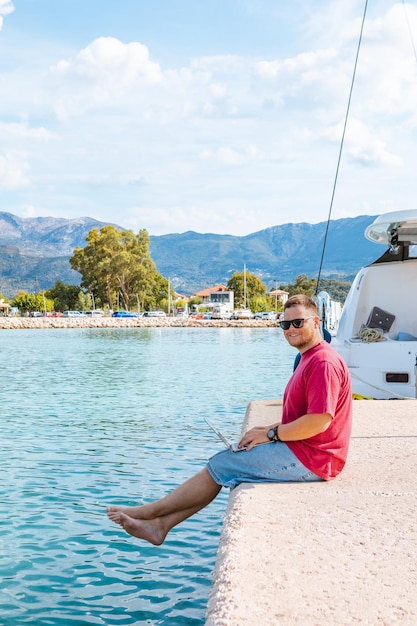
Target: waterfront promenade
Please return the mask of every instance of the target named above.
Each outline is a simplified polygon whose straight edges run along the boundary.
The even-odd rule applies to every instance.
[[[354,401],[352,442],[347,465],[339,477],[329,483],[240,485],[231,493],[224,521],[207,613],[206,626],[342,626],[350,624],[415,626],[417,622],[417,442],[417,400]],[[281,402],[272,400],[252,402],[247,409],[244,430],[255,425],[266,425],[278,420]]]
[[[64,328],[114,328],[159,327],[196,327],[200,328],[209,327],[230,327],[234,328],[243,327],[254,327],[264,328],[277,326],[276,320],[206,320],[189,317],[128,318],[98,317],[21,317],[0,317],[0,329],[8,329],[12,330],[27,329]]]

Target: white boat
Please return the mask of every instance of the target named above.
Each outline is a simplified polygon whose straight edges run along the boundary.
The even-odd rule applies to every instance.
[[[336,332],[332,338],[332,345],[345,360],[351,373],[353,397],[372,399],[417,398],[417,210],[393,212],[381,215],[365,230],[365,236],[371,241],[388,246],[381,257],[368,266],[361,269],[355,278],[346,299]]]
[[[332,300],[327,292],[320,291],[315,298],[318,309],[318,314],[329,332],[332,336],[336,335],[342,311],[342,306],[340,302]]]

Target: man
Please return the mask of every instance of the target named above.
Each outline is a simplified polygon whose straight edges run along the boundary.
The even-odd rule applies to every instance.
[[[227,449],[213,456],[204,469],[160,500],[135,507],[108,507],[107,512],[109,518],[120,525],[131,535],[159,546],[173,527],[208,505],[218,494],[222,486],[233,488],[243,482],[291,482],[330,480],[337,476],[344,467],[348,451],[351,428],[351,389],[348,369],[338,354],[320,335],[320,323],[315,302],[305,295],[296,295],[288,299],[284,308],[284,319],[279,323],[289,344],[298,349],[301,355],[300,363],[290,379],[284,393],[282,413],[282,421],[266,427],[255,427],[244,434],[239,443],[240,452],[234,453]]]

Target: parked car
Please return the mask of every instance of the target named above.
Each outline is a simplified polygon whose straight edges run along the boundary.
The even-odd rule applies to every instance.
[[[137,313],[135,313],[123,310],[119,310],[121,311],[117,311],[113,312],[112,317],[119,318],[135,318],[137,317]]]
[[[74,311],[68,310],[70,311],[65,311],[63,314],[64,317],[84,317],[85,315],[85,313],[80,311]]]
[[[252,319],[253,315],[251,310],[249,309],[239,309],[234,312],[233,316],[234,317],[230,319]]]
[[[253,315],[254,319],[271,320],[275,320],[276,318],[276,313],[272,311],[268,311],[270,312],[258,312]]]
[[[190,314],[190,317],[194,319],[204,319],[205,312],[194,312]]]
[[[96,309],[92,310],[89,310],[84,312],[87,317],[101,317],[105,314],[104,313],[101,309]]]
[[[213,307],[212,314],[212,319],[230,319],[231,313],[231,308],[229,304],[221,303]]]
[[[166,317],[166,313],[164,311],[156,310],[154,311],[146,311],[143,313],[143,317]]]

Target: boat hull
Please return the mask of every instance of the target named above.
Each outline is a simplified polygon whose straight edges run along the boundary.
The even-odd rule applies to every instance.
[[[345,341],[342,346],[336,339],[332,344],[344,359],[350,370],[352,382],[352,391],[355,396],[374,399],[393,399],[416,398],[416,369],[417,341],[409,341],[405,342],[387,339],[386,342],[367,343],[357,343],[353,341]]]
[[[406,255],[403,260],[393,256],[391,261],[387,254],[368,267],[361,269],[354,281],[345,302],[336,335],[332,338],[332,344],[345,360],[352,375],[352,388],[354,395],[377,399],[416,398],[417,342],[417,259]],[[376,339],[380,332],[383,340],[366,342],[363,338],[363,327],[368,328],[375,319],[375,309],[379,316],[381,328],[378,328],[378,320],[372,328]]]

